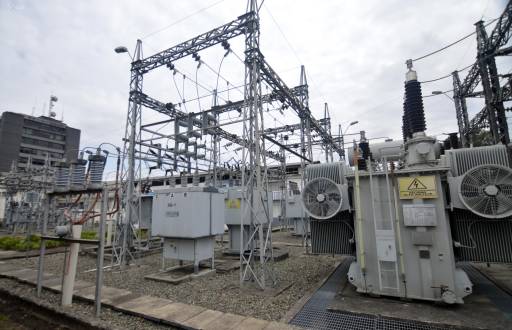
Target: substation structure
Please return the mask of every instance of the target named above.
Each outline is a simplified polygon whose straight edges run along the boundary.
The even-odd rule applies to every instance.
[[[131,68],[130,92],[123,153],[127,158],[127,166],[122,169],[124,211],[118,225],[115,245],[120,247],[117,257],[119,266],[128,263],[132,257],[130,250],[133,244],[134,224],[139,222],[142,190],[141,177],[141,161],[155,165],[150,169],[161,169],[168,173],[209,173],[209,186],[217,186],[217,172],[222,168],[219,154],[220,140],[226,140],[241,147],[242,155],[240,163],[242,200],[241,207],[241,227],[249,226],[248,238],[240,248],[240,282],[255,281],[260,288],[264,288],[276,280],[271,265],[272,259],[271,220],[267,203],[269,174],[267,168],[267,159],[277,160],[285,166],[285,153],[300,157],[302,168],[313,159],[311,137],[314,133],[331,155],[335,152],[342,157],[343,150],[330,134],[330,121],[327,117],[322,120],[315,119],[309,108],[307,80],[304,67],[301,68],[300,86],[291,88],[283,81],[266,60],[260,49],[260,30],[257,0],[250,0],[245,14],[228,23],[148,57],[142,57],[142,41],[138,39]],[[243,88],[244,99],[220,104],[215,99],[211,108],[187,113],[174,103],[164,103],[153,98],[143,90],[144,76],[154,70],[164,68],[176,74],[176,62],[191,55],[201,65],[200,52],[211,47],[224,47],[228,53],[233,51],[227,41],[242,36],[245,40],[245,49],[242,63],[245,69],[245,82]],[[277,132],[291,129],[286,127],[279,130],[265,130],[263,105],[270,102],[279,103],[282,110],[297,115],[299,123],[294,126],[300,130],[300,152],[294,151],[284,140],[276,141]],[[144,114],[143,108],[169,116],[165,121],[154,122],[143,122]],[[226,113],[241,114],[241,118],[227,123],[220,123],[219,116]],[[237,122],[242,124],[242,133],[229,131],[226,127]],[[171,134],[162,130],[152,130],[153,125],[169,124]],[[165,142],[170,139],[174,141],[174,147],[169,147]],[[276,145],[279,151],[267,150],[271,145]],[[267,86],[267,93],[262,93],[262,84]],[[153,135],[148,140],[142,137],[148,133]],[[201,143],[200,138],[210,143]]]
[[[477,52],[476,61],[471,67],[466,77],[461,81],[458,70],[452,73],[453,83],[453,97],[456,113],[460,139],[462,147],[469,147],[472,143],[475,136],[483,129],[489,129],[491,136],[491,143],[510,143],[509,131],[505,113],[512,109],[504,107],[504,102],[512,100],[511,81],[511,73],[499,74],[496,65],[496,57],[510,55],[512,47],[505,47],[510,39],[512,23],[512,3],[508,2],[506,7],[491,33],[487,35],[484,22],[480,21],[476,23]],[[466,98],[485,98],[485,107],[469,120]],[[500,86],[500,78],[506,79],[505,85]],[[481,84],[482,90],[476,90]]]

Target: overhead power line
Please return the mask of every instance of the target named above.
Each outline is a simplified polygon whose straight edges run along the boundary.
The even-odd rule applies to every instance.
[[[438,53],[445,50],[450,47],[451,47],[477,33],[475,31],[471,33],[467,35],[466,35],[459,39],[439,49],[429,53],[417,58],[411,60],[413,61],[413,62],[421,60],[430,56]],[[484,25],[487,26],[499,19],[497,17],[486,24]]]
[[[197,11],[177,20],[170,24],[150,33],[140,38],[142,40],[146,38],[150,37],[163,31],[169,28],[186,20],[189,18],[209,9],[225,1],[226,0],[220,0],[208,6],[202,8]]]
[[[445,79],[452,76],[452,73],[451,73],[444,76],[437,78],[424,81],[420,81],[420,83],[424,84],[425,83],[429,83],[437,81],[444,79]],[[474,63],[472,63],[462,68],[454,71],[461,72],[462,72],[466,70],[474,65]]]

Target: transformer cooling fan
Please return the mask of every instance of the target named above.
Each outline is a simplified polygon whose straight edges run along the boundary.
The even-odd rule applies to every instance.
[[[512,215],[512,169],[503,166],[493,165],[482,165],[469,170],[463,177],[459,187],[459,195],[461,200],[466,207],[474,213],[486,218],[504,218]]]
[[[328,219],[338,213],[342,205],[342,192],[339,185],[327,178],[317,178],[308,182],[305,187],[302,194],[302,200],[304,207],[306,213],[310,216],[317,219]]]

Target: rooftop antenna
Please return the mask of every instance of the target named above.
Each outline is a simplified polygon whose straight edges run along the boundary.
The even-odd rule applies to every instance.
[[[50,100],[48,112],[49,117],[54,118],[56,117],[56,113],[53,110],[55,102],[59,101],[58,100],[58,98],[56,96],[52,95],[50,96]]]

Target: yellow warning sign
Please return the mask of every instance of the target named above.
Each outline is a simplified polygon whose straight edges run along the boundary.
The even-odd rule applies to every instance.
[[[436,187],[435,176],[420,176],[416,177],[404,177],[398,178],[399,188],[399,193],[400,199],[429,199],[438,197]]]
[[[231,209],[240,209],[241,205],[241,200],[239,199],[226,199],[225,202],[226,208]]]

